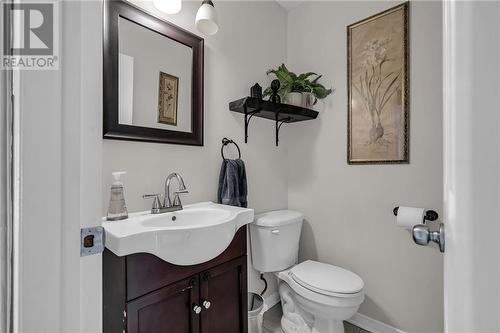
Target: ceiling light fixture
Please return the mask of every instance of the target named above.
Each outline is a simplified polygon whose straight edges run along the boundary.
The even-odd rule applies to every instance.
[[[153,0],[153,3],[156,8],[161,11],[168,14],[175,14],[181,11],[182,7],[182,0]]]
[[[215,10],[213,2],[210,0],[203,0],[202,4],[198,10],[196,15],[195,24],[198,31],[204,34],[211,35],[216,34],[219,28],[217,14]]]

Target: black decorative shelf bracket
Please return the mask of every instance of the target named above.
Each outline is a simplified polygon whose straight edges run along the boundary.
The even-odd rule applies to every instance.
[[[244,106],[245,116],[245,143],[249,142],[248,141],[248,126],[251,119],[255,114],[259,113],[262,109],[263,108],[259,108],[253,111],[249,112],[247,106]]]
[[[229,108],[231,111],[244,114],[245,128],[245,143],[248,143],[248,128],[250,120],[254,116],[275,121],[276,141],[276,146],[278,146],[279,140],[279,132],[283,123],[290,123],[316,119],[319,113],[316,111],[301,107],[282,103],[276,103],[253,97],[246,97],[229,103]]]
[[[280,145],[279,144],[279,132],[281,128],[281,126],[285,123],[286,123],[290,122],[291,118],[292,117],[281,118],[283,119],[278,119],[278,113],[276,116],[276,146]]]

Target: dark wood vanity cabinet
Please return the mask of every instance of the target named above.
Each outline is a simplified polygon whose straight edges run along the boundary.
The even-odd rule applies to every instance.
[[[133,333],[144,332],[149,332],[154,333],[159,332],[199,333],[199,315],[194,314],[192,308],[199,303],[199,294],[197,289],[198,276],[192,278],[183,280],[155,291],[126,303],[126,317],[127,332]]]
[[[208,262],[191,266],[179,266],[168,263],[150,254],[135,254],[119,258],[106,248],[103,258],[103,333],[110,333],[223,333],[247,333],[247,267],[246,244],[246,228],[244,227],[238,231],[229,247],[220,255]]]
[[[201,313],[201,333],[232,332],[247,332],[247,288],[246,256],[218,266],[202,274],[201,275],[200,290],[201,304],[203,309]],[[210,303],[209,309],[205,312],[204,303],[207,299]]]

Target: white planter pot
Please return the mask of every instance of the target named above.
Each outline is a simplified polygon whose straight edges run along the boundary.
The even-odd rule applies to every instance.
[[[312,92],[303,92],[302,95],[303,104],[302,106],[309,109],[313,109],[315,98]]]
[[[298,106],[302,106],[302,93],[298,92],[292,92],[288,94],[286,98],[286,103],[292,105]]]

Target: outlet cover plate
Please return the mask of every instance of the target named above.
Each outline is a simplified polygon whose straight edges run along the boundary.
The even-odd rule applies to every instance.
[[[81,249],[81,257],[86,256],[102,253],[104,249],[104,228],[100,226],[95,227],[85,228],[81,228],[81,243],[80,241]]]

